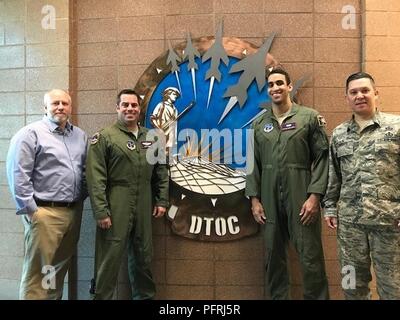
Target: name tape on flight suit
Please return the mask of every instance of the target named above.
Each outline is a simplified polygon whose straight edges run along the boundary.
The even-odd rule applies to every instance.
[[[142,149],[146,149],[150,147],[153,143],[152,141],[142,141],[141,143]]]
[[[281,126],[281,131],[285,131],[292,130],[296,129],[296,123],[294,122],[292,123],[283,123]]]

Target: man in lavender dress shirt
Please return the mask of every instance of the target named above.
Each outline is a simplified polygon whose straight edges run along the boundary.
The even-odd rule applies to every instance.
[[[87,145],[87,136],[83,131],[69,122],[72,109],[71,98],[67,92],[55,88],[44,95],[44,105],[45,115],[42,120],[29,124],[18,131],[11,141],[7,157],[7,176],[11,192],[16,204],[17,214],[22,216],[25,232],[25,254],[20,289],[20,299],[61,299],[63,290],[63,282],[79,238],[83,201],[87,194],[85,184],[85,165]]]

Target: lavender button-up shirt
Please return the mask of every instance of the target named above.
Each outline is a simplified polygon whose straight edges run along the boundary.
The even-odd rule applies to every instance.
[[[84,131],[68,123],[63,133],[58,125],[51,122],[46,116],[41,120],[33,123],[21,129],[11,140],[6,162],[9,186],[17,207],[17,214],[24,214],[36,212],[37,208],[34,198],[47,201],[72,202],[86,198],[85,168],[87,145],[87,137]]]

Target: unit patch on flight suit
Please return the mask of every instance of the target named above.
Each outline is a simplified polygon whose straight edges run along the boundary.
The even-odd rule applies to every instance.
[[[98,142],[100,134],[98,132],[96,133],[91,137],[90,142],[92,145],[96,144]]]
[[[273,129],[273,124],[271,123],[267,123],[269,124],[266,124],[264,128],[264,132],[268,133],[272,131]]]
[[[130,150],[135,150],[136,148],[136,146],[134,142],[130,140],[128,140],[127,144],[127,148]]]
[[[317,117],[319,126],[321,127],[325,127],[327,123],[325,119],[322,115],[318,115]]]

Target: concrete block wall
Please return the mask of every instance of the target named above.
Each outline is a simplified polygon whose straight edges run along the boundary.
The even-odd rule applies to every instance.
[[[43,94],[48,90],[55,87],[69,89],[69,0],[61,0],[46,1],[38,0],[1,0],[0,5],[0,116],[2,120],[0,131],[0,216],[1,222],[0,227],[0,299],[17,299],[22,268],[24,247],[23,223],[15,214],[15,206],[10,194],[6,178],[5,161],[10,139],[23,126],[42,117],[43,113]],[[52,5],[56,8],[56,30],[43,30],[41,22],[44,16],[41,12],[46,3]]]

